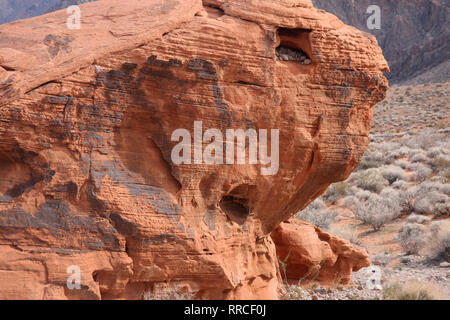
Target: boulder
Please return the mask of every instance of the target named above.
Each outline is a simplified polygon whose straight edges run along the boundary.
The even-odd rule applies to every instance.
[[[367,253],[364,249],[355,247],[348,241],[337,237],[323,231],[319,228],[297,219],[294,219],[287,222],[282,223],[273,231],[271,236],[275,244],[278,257],[282,266],[281,274],[286,282],[293,279],[306,281],[312,280],[331,285],[342,284],[350,284],[352,272],[356,272],[362,268],[370,266],[371,262]]]
[[[102,0],[81,5],[81,29],[67,29],[68,15],[65,10],[0,26],[0,299],[140,299],[144,296],[159,296],[162,289],[193,293],[196,299],[276,298],[280,275],[275,245],[270,235],[278,226],[323,193],[331,183],[346,179],[358,164],[369,142],[373,105],[384,98],[388,84],[382,73],[389,68],[374,37],[347,26],[332,15],[314,8],[309,0],[259,1],[229,0],[161,0],[139,1]],[[216,146],[241,146],[248,152],[256,146],[225,139],[228,129],[257,131],[258,161],[220,163],[220,148],[211,153],[214,161],[204,156],[214,140]],[[276,59],[276,49],[280,46],[300,50],[311,60],[310,65]],[[262,146],[266,146],[273,162],[268,161]],[[193,141],[180,141],[187,132]]]

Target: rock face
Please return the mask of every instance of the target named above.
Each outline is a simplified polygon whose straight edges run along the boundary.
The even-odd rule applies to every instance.
[[[449,0],[398,0],[394,1],[388,0],[379,0],[375,2],[371,0],[313,0],[314,6],[335,14],[346,23],[364,31],[369,32],[376,36],[390,67],[391,72],[388,76],[391,82],[413,83],[449,81],[450,77],[450,27],[448,20],[450,13]],[[368,30],[367,21],[371,14],[367,12],[368,7],[375,4],[381,9],[381,22],[380,29]]]
[[[381,75],[388,67],[374,38],[345,25],[333,16],[313,8],[310,0],[258,1],[223,1],[171,0],[133,1],[105,0],[82,5],[82,29],[66,29],[67,12],[61,11],[0,27],[0,298],[51,299],[140,299],[145,291],[151,294],[163,289],[191,291],[200,299],[276,298],[280,275],[275,246],[270,235],[274,229],[325,191],[330,183],[345,179],[357,165],[368,144],[373,105],[384,98],[388,81]],[[194,136],[194,127],[201,120],[203,132],[209,128],[223,133],[228,129],[279,129],[279,166],[273,175],[262,175],[263,164],[210,164],[194,161],[178,165],[173,161],[172,150],[180,143],[171,136],[178,129],[185,129]],[[278,60],[276,52],[280,46],[304,54],[312,62],[304,65],[295,60]],[[66,280],[75,281],[78,269],[82,275],[80,289],[70,289]],[[275,135],[268,135],[268,141],[275,145]]]
[[[285,265],[285,270],[281,270],[282,276],[288,279],[294,279],[315,280],[331,284],[337,283],[346,284],[350,282],[352,273],[370,265],[370,261],[367,252],[362,249],[357,249],[352,246],[350,242],[339,238],[322,231],[321,229],[310,224],[295,219],[285,223],[281,223],[272,234],[272,238],[275,244],[278,257]]]

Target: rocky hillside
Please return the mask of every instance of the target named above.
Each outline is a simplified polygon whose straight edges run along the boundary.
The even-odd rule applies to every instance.
[[[368,0],[313,0],[314,6],[335,14],[346,23],[364,31],[375,34],[392,71],[388,76],[392,83],[399,82],[413,83],[418,82],[441,82],[450,79],[450,27],[448,21],[450,14],[449,0],[380,0],[376,1]],[[367,26],[367,20],[370,15],[365,12],[371,4],[377,4],[381,10],[381,30],[369,30]]]

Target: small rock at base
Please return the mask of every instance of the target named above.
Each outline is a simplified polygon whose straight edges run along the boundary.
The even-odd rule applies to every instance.
[[[411,259],[407,257],[401,257],[400,260],[401,263],[406,264],[412,261],[411,260]]]

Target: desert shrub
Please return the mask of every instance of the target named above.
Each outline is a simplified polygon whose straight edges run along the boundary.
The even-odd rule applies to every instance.
[[[335,222],[339,214],[333,210],[329,210],[321,198],[319,198],[312,202],[308,207],[301,211],[297,213],[296,218],[297,218],[310,223],[318,227],[323,229],[327,229],[331,223]]]
[[[385,252],[374,256],[371,256],[370,259],[374,265],[381,265],[385,266],[391,263],[393,259],[390,253],[389,252]]]
[[[311,210],[309,211],[317,210],[326,209],[327,207],[322,198],[317,198],[308,205],[303,211],[304,211]]]
[[[394,166],[395,165],[402,168],[402,169],[406,169],[411,164],[408,161],[404,160],[398,160],[394,162]]]
[[[423,283],[416,280],[409,280],[404,283],[397,281],[392,281],[383,287],[383,296],[385,300],[445,300],[446,298],[445,294],[440,290],[436,287],[428,283]]]
[[[441,215],[445,215],[449,214],[450,207],[448,203],[448,196],[442,193],[433,190],[428,192],[424,194],[418,194],[416,199],[414,203],[414,211],[420,214],[429,213]]]
[[[353,194],[360,200],[365,201],[369,199],[372,195],[372,192],[365,190],[363,190],[358,188],[356,192]]]
[[[164,288],[160,288],[157,292],[149,291],[144,292],[142,298],[144,300],[193,300],[195,296],[195,293],[186,291],[187,290],[181,290],[178,288],[172,288],[166,287]]]
[[[411,148],[429,149],[429,148],[434,146],[437,140],[438,142],[440,138],[436,136],[432,130],[424,130],[421,134],[410,136],[412,135],[405,135],[402,140],[401,143],[402,143]]]
[[[345,200],[345,204],[353,213],[356,218],[365,224],[370,225],[376,232],[383,226],[394,219],[400,213],[400,207],[397,201],[392,201],[392,199],[382,197],[373,193],[367,201],[361,201],[354,196],[347,197]]]
[[[361,244],[358,234],[356,230],[350,226],[346,225],[342,225],[332,224],[327,231],[331,234],[343,239],[345,239],[349,241],[354,244],[359,245]]]
[[[429,222],[431,219],[427,217],[422,215],[413,214],[409,216],[407,220],[408,223],[412,223],[423,224]]]
[[[421,224],[415,223],[410,223],[405,225],[400,229],[397,239],[405,252],[408,254],[418,254],[424,247],[426,243],[426,239],[427,231],[426,227]]]
[[[364,170],[372,168],[377,168],[385,164],[391,164],[396,158],[396,154],[391,154],[395,151],[399,149],[399,145],[394,143],[382,143],[372,142],[369,146],[364,155],[357,169],[357,170]]]
[[[400,193],[401,204],[405,212],[427,213],[431,213],[441,215],[446,215],[450,214],[450,204],[448,203],[449,197],[448,195],[450,191],[450,184],[445,184],[437,182],[426,181]]]
[[[431,159],[436,159],[437,157],[442,155],[442,149],[438,147],[432,147],[427,151],[426,156]]]
[[[384,163],[376,162],[377,161],[363,159],[360,163],[356,170],[356,171],[369,169],[372,168],[377,168],[383,164]]]
[[[442,193],[448,196],[450,196],[450,183],[440,183],[438,182],[433,184],[436,189],[437,190]]]
[[[401,180],[399,180],[395,181],[392,185],[393,188],[400,190],[405,190],[409,187],[409,183],[405,181]]]
[[[450,215],[450,205],[447,201],[446,203],[436,203],[434,207],[434,213],[438,215],[446,216]]]
[[[393,217],[396,218],[401,215],[402,207],[402,200],[399,191],[390,187],[384,189],[380,192],[380,196],[374,195],[375,200],[382,201],[386,203],[393,212]]]
[[[424,154],[426,153],[419,152],[421,153],[417,153],[409,157],[408,160],[413,163],[419,163],[417,162],[423,163],[427,163],[431,160]]]
[[[396,142],[383,142],[379,148],[379,149],[382,153],[384,155],[383,160],[384,164],[392,164],[395,160],[404,156],[408,153],[408,148],[401,148],[400,144]]]
[[[281,284],[279,288],[279,294],[280,300],[307,300],[309,296],[308,291],[304,289],[299,285],[287,284]]]
[[[348,196],[344,198],[344,206],[348,208],[353,211],[355,211],[354,207],[355,208],[363,202],[364,201],[360,201],[360,199],[355,196],[351,195],[353,196]]]
[[[331,185],[330,186],[327,191],[324,197],[328,202],[334,203],[340,199],[343,198],[349,194],[350,194],[351,189],[349,184],[345,182],[339,182]]]
[[[402,158],[408,155],[410,151],[410,149],[409,148],[405,146],[402,146],[397,149],[391,151],[390,153],[390,157],[394,159],[397,159]],[[398,161],[406,161],[404,160],[398,160],[394,162],[394,163]]]
[[[437,172],[443,171],[449,168],[450,166],[450,156],[444,155],[439,155],[431,160],[430,163],[431,167]]]
[[[401,145],[400,143],[396,142],[388,141],[384,141],[384,142],[379,144],[379,149],[384,153],[392,152],[400,149]]]
[[[448,221],[434,222],[430,227],[430,237],[428,241],[427,255],[431,260],[440,261],[450,261],[450,222]]]
[[[450,196],[450,184],[448,183],[443,183],[426,181],[414,187],[414,189],[418,196],[426,194],[432,191],[436,191],[444,194],[448,196]]]
[[[437,176],[436,177],[436,181],[442,183],[449,183],[450,181],[450,168],[446,168],[446,169],[439,171]]]
[[[409,169],[413,171],[410,176],[409,179],[412,181],[418,182],[422,182],[426,180],[432,173],[432,169],[429,168],[421,164],[417,164],[415,165],[411,165],[410,164]]]
[[[405,190],[405,191],[401,193],[401,198],[400,203],[402,207],[402,210],[407,213],[410,213],[414,211],[414,207],[416,195],[414,188],[410,190]]]
[[[408,154],[408,161],[412,162],[411,161],[411,159],[419,154],[423,154],[425,152],[421,149],[416,147],[417,148],[410,148]]]
[[[437,175],[433,176],[426,180],[432,182],[445,183],[449,182],[449,180],[445,178],[439,173]],[[450,175],[450,172],[449,173]]]
[[[388,180],[389,184],[391,184],[398,180],[404,180],[408,179],[403,169],[397,166],[391,165],[387,166],[385,166],[380,169],[381,170],[381,174],[384,178]]]
[[[414,204],[414,211],[419,214],[430,213],[432,213],[433,209],[433,206],[430,200],[426,198],[422,198],[417,200],[416,200]]]
[[[384,157],[382,153],[379,150],[372,152],[366,152],[357,169],[357,171],[360,170],[365,170],[371,168],[377,168],[383,165],[385,161],[384,162]]]
[[[384,188],[389,185],[389,181],[382,176],[380,170],[372,168],[373,169],[369,169],[362,171],[358,171],[354,173],[350,176],[350,181],[354,183],[358,187],[362,189],[374,192],[380,192]]]
[[[371,226],[374,231],[378,231],[387,223],[393,220],[393,212],[389,210],[388,206],[384,203],[380,202],[369,202],[368,206],[363,206],[358,212],[357,218],[363,222]]]

